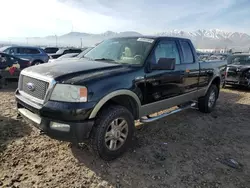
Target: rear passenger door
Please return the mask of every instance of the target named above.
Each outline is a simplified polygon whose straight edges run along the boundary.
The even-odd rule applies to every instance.
[[[26,48],[22,47],[17,47],[16,50],[16,56],[20,58],[23,58],[31,60],[32,59],[30,55],[28,53],[27,55],[27,51]]]
[[[195,59],[194,49],[195,50],[190,40],[180,39],[179,42],[180,47],[181,51],[181,55],[182,59],[180,66],[179,64],[179,69],[182,70],[183,76],[183,81],[184,93],[188,93],[194,91],[195,91],[198,89],[199,79],[200,68],[197,59]]]

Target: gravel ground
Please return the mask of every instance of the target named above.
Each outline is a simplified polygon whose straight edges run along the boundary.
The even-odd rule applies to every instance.
[[[16,119],[14,92],[15,84],[7,89],[1,90],[0,119],[0,187],[63,187],[67,188],[74,187],[133,187],[177,187],[214,187],[237,188],[250,187],[250,108],[250,93],[244,90],[228,89],[223,89],[215,111],[210,114],[203,114],[193,109],[188,110],[142,127],[136,133],[133,146],[124,156],[110,163],[105,162],[95,157],[86,149],[79,149],[66,142],[61,142],[42,135],[34,128]],[[243,167],[238,170],[221,163],[219,159],[231,158],[241,163]]]

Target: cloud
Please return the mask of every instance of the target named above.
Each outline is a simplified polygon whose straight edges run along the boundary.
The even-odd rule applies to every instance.
[[[73,25],[73,30],[82,32],[99,33],[109,30],[116,31],[134,30],[146,34],[150,34],[175,29],[189,30],[217,28],[235,31],[250,32],[250,0],[194,0],[190,1],[184,0],[117,0],[29,0],[1,0],[1,6],[0,11],[1,23],[0,38],[16,36],[18,37],[29,36],[61,35],[71,31]]]
[[[71,31],[73,26],[74,31],[92,32],[94,33],[105,32],[109,27],[111,31],[120,27],[116,25],[117,21],[118,20],[110,16],[101,15],[97,12],[85,11],[72,7],[67,4],[61,3],[55,0],[42,0],[44,1],[36,0],[1,0],[1,4],[0,13],[1,21],[0,38],[13,37],[30,37],[52,35],[61,35],[67,33]],[[120,20],[121,27],[122,26],[127,24]]]
[[[79,10],[86,11],[98,12],[103,15],[114,17],[118,19],[127,21],[132,29],[136,29],[142,32],[147,33],[154,31],[159,31],[173,29],[193,30],[195,29],[222,28],[220,29],[226,28],[233,30],[249,31],[249,27],[244,23],[250,23],[246,20],[250,15],[250,0],[211,0],[207,1],[203,0],[194,0],[190,1],[184,0],[154,0],[156,1],[148,0],[119,0],[121,1],[113,0],[63,0],[63,2],[67,4],[70,2],[72,6],[78,7]],[[242,24],[240,20],[245,20]],[[235,28],[235,24],[240,27]]]

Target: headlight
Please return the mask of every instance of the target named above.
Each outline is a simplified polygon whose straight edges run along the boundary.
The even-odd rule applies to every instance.
[[[50,98],[50,100],[58,101],[69,102],[87,102],[87,88],[83,86],[79,86],[64,84],[56,84],[55,88],[54,89]]]

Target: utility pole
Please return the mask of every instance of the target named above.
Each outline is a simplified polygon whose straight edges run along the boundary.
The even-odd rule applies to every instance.
[[[57,39],[57,35],[55,35],[55,39],[56,45],[57,48],[57,42],[58,44]]]
[[[28,38],[27,36],[26,40],[27,46],[28,44]]]
[[[82,42],[82,38],[80,38],[81,42],[81,49],[83,44]]]

